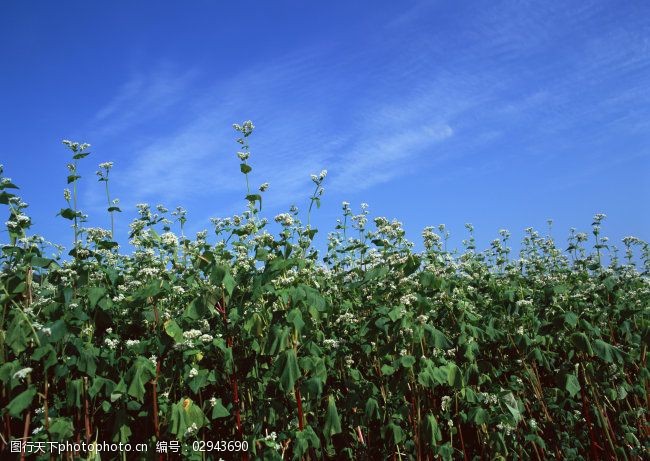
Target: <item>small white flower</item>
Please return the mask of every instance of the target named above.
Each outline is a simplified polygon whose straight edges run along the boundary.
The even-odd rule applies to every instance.
[[[190,436],[198,431],[198,427],[196,423],[192,423],[192,425],[191,426],[187,428],[185,435],[186,436]]]
[[[206,333],[206,334],[201,335],[199,339],[200,339],[200,341],[204,343],[208,343],[212,341],[213,340],[213,336],[209,334]]]
[[[117,339],[106,338],[105,337],[104,342],[110,349],[114,350],[117,346],[119,344],[119,340]]]
[[[441,408],[443,412],[447,410],[449,408],[449,404],[451,400],[451,397],[449,396],[443,396],[441,402]]]
[[[174,233],[170,232],[166,232],[161,235],[161,240],[163,244],[167,246],[174,247],[178,245],[178,239],[176,235]]]
[[[33,370],[31,367],[27,367],[18,371],[13,375],[13,379],[17,379],[22,380],[30,374]]]
[[[293,217],[290,215],[286,213],[282,213],[280,214],[279,214],[274,218],[276,222],[277,222],[286,227],[293,225],[294,221]]]
[[[196,329],[194,329],[187,331],[183,332],[183,337],[190,340],[195,339],[201,336],[202,332],[201,331]]]
[[[192,378],[198,375],[199,373],[197,369],[196,368],[192,368],[189,372],[189,377]]]

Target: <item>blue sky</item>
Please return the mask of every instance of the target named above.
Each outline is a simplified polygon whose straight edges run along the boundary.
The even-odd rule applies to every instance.
[[[137,202],[187,207],[191,232],[210,228],[209,217],[230,215],[244,209],[245,182],[239,171],[232,123],[250,119],[257,125],[251,140],[252,184],[271,183],[263,203],[269,218],[295,204],[306,211],[311,187],[309,174],[328,169],[323,203],[314,220],[323,237],[334,226],[344,200],[355,208],[367,201],[372,215],[402,220],[411,239],[418,240],[423,226],[445,223],[459,243],[466,235],[463,223],[473,222],[480,247],[487,246],[501,228],[509,228],[517,241],[529,225],[545,231],[547,218],[554,219],[554,236],[564,240],[571,226],[588,232],[592,216],[600,211],[609,215],[603,229],[614,241],[631,234],[650,241],[650,30],[650,3],[643,1],[545,1],[345,1],[309,2],[278,0],[241,2],[76,2],[4,1],[0,7],[0,123],[3,139],[0,163],[20,188],[38,232],[59,243],[71,244],[68,222],[54,216],[64,204],[67,153],[61,139],[92,143],[92,155],[82,162],[81,208],[91,216],[91,225],[108,226],[102,186],[93,175],[99,162],[114,161],[111,186],[125,212],[116,219],[118,232],[125,236]]]

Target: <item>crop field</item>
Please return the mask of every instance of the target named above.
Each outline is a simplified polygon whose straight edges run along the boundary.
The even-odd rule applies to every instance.
[[[79,187],[96,187],[80,178],[78,164],[89,161],[89,145],[64,140],[70,155],[68,184],[60,217],[71,226],[71,252],[51,258],[42,237],[30,234],[31,219],[16,187],[0,168],[0,201],[7,215],[5,240],[0,257],[1,459],[380,460],[572,460],[647,459],[650,448],[648,344],[650,340],[650,246],[639,238],[627,237],[616,251],[601,231],[605,215],[594,216],[591,235],[572,232],[568,243],[554,241],[550,236],[528,228],[518,255],[512,254],[507,230],[485,250],[477,250],[470,224],[462,252],[448,249],[448,231],[443,225],[422,230],[423,251],[415,251],[400,222],[372,216],[364,205],[357,214],[344,202],[341,218],[328,235],[327,252],[316,252],[310,218],[320,205],[327,171],[312,176],[314,188],[306,214],[293,209],[266,220],[262,197],[268,185],[252,188],[248,178],[255,162],[248,148],[254,126],[250,121],[234,125],[247,207],[241,215],[212,219],[212,232],[186,236],[186,211],[138,205],[139,217],[131,223],[128,251],[118,245],[113,224],[121,210],[110,194],[110,162],[99,164],[98,179],[105,192],[111,229],[88,227],[78,204]]]

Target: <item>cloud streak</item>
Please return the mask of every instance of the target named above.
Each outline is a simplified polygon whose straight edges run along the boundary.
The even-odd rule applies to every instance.
[[[458,162],[464,159],[491,168],[500,152],[492,147],[508,145],[532,157],[552,149],[577,152],[581,142],[594,140],[594,135],[582,125],[602,120],[604,137],[614,129],[639,129],[649,110],[639,107],[632,115],[619,112],[637,97],[649,99],[643,91],[650,83],[648,47],[640,37],[632,37],[616,23],[608,23],[607,40],[591,33],[566,47],[567,34],[572,27],[589,28],[601,9],[591,2],[571,11],[557,5],[533,8],[533,4],[514,7],[506,1],[480,11],[465,11],[456,21],[466,27],[448,37],[434,32],[423,36],[423,26],[412,33],[370,37],[381,45],[381,52],[367,51],[373,47],[354,49],[339,57],[341,44],[309,45],[291,54],[238,69],[234,76],[206,82],[205,70],[179,71],[170,67],[134,75],[96,115],[92,123],[97,135],[106,139],[117,156],[124,147],[117,139],[130,139],[127,154],[116,160],[124,162],[125,173],[116,185],[138,201],[159,199],[183,203],[202,200],[230,204],[244,183],[237,166],[231,123],[250,117],[259,127],[252,139],[253,180],[271,182],[269,197],[283,207],[305,191],[310,173],[329,169],[328,188],[349,193],[365,190],[438,164],[450,168],[466,168]],[[406,24],[425,24],[434,10],[419,2],[385,29],[409,30]],[[626,92],[612,92],[611,83],[620,78],[632,78],[638,83]],[[574,139],[554,142],[553,138],[572,130]],[[553,19],[563,27],[550,27]],[[216,206],[218,212],[232,207]],[[547,152],[545,162],[555,157]],[[451,55],[449,49],[463,50]]]

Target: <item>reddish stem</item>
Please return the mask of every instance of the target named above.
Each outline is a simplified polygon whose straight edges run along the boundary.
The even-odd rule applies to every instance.
[[[304,418],[303,409],[302,405],[301,392],[296,382],[296,385],[294,389],[294,393],[296,400],[297,403],[298,417],[299,430],[303,432],[304,426],[303,422]]]
[[[598,449],[603,450],[598,444],[592,427],[592,423],[591,416],[589,410],[589,406],[588,401],[585,390],[586,383],[584,377],[583,378],[580,383],[580,389],[582,401],[583,410],[589,431],[590,439],[590,450],[593,461],[600,459]],[[579,377],[584,374],[584,369],[582,373],[578,373]]]
[[[159,410],[158,405],[158,393],[157,384],[160,373],[160,358],[156,362],[156,376],[152,383],[153,393],[153,418],[156,441],[160,440],[159,418],[158,414]],[[159,460],[163,461],[164,458],[162,452],[159,455]]]
[[[23,442],[27,442],[29,435],[29,429],[31,421],[31,413],[29,409],[26,412],[24,427],[23,434]],[[21,454],[20,459],[21,461],[25,461],[26,451],[27,450],[21,450]]]
[[[232,391],[236,425],[240,440],[244,439],[243,429],[241,421],[241,416],[237,377],[236,376],[234,362],[233,365],[233,370],[230,377]],[[222,300],[215,305],[216,309],[222,314],[222,318],[227,332],[228,330],[228,323],[225,299],[222,295]],[[232,349],[233,347],[233,339],[230,333],[227,334],[227,346]],[[242,452],[242,459],[246,461],[248,460],[248,456],[247,452]]]
[[[84,393],[84,421],[86,437],[86,443],[90,443],[92,432],[91,427],[89,410],[88,393],[88,378],[84,376],[84,385],[83,389]]]

